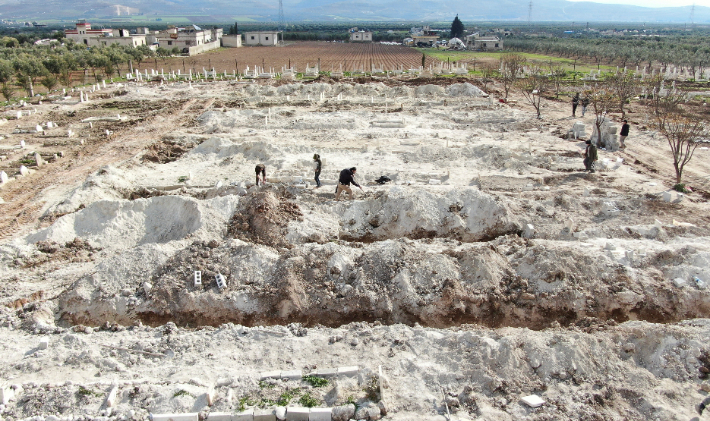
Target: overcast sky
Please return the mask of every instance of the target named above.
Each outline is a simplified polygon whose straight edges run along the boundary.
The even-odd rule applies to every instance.
[[[710,0],[635,0],[594,0],[594,2],[601,3],[634,5],[648,7],[667,7],[688,6],[692,5],[710,7]],[[572,1],[590,1],[588,0],[569,0]]]

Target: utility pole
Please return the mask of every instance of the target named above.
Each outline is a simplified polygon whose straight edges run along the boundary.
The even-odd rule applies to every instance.
[[[532,23],[531,22],[531,19],[533,4],[532,0],[529,2],[528,11],[528,24]]]
[[[279,0],[279,15],[278,17],[279,21],[279,25],[278,29],[282,32],[285,28],[285,22],[283,8],[283,0]]]

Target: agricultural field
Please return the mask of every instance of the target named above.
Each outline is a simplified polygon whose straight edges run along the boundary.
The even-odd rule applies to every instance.
[[[450,50],[426,48],[414,48],[422,53],[439,61],[446,62],[467,63],[472,70],[477,66],[487,63],[499,63],[501,56],[512,53],[511,51],[497,52],[454,51]],[[602,65],[594,65],[584,61],[539,54],[525,53],[515,52],[531,62],[537,62],[544,65],[551,62],[554,65],[560,65],[567,71],[588,72],[592,70],[615,70],[616,66]]]
[[[340,70],[348,72],[358,70],[370,71],[371,65],[389,70],[416,68],[421,67],[422,54],[416,50],[409,47],[374,43],[367,44],[320,42],[293,42],[284,46],[268,47],[260,47],[225,48],[189,58],[173,58],[149,60],[143,63],[139,69],[154,69],[156,61],[165,71],[190,68],[198,70],[214,67],[219,73],[227,70],[230,74],[238,65],[240,73],[244,73],[247,65],[251,68],[257,66],[278,71],[291,65],[298,71],[304,71],[307,65],[315,66],[320,58],[322,71]],[[436,58],[427,56],[426,66],[440,61]]]

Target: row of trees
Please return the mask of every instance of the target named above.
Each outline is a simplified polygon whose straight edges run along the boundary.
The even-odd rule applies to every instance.
[[[596,142],[601,142],[602,126],[609,113],[620,112],[623,120],[626,114],[625,105],[643,89],[648,93],[644,99],[651,108],[655,127],[666,139],[671,152],[675,173],[677,188],[683,190],[682,179],[684,168],[693,157],[695,151],[708,134],[704,119],[692,110],[687,100],[687,93],[676,89],[664,89],[664,79],[660,74],[649,78],[642,82],[633,77],[633,73],[629,71],[619,71],[605,75],[603,80],[591,82],[581,94],[588,100],[592,113],[595,117],[594,123],[599,137]],[[539,119],[541,116],[541,104],[544,94],[554,90],[558,95],[562,73],[553,64],[527,63],[523,56],[516,54],[509,54],[502,57],[499,77],[504,86],[506,100],[511,87],[517,86],[528,103],[534,107]],[[523,78],[523,70],[527,66],[527,76]]]
[[[703,72],[710,63],[710,37],[649,37],[647,38],[620,39],[612,38],[596,39],[556,38],[543,39],[539,38],[512,38],[506,39],[506,48],[516,51],[544,54],[577,59],[584,59],[597,64],[606,63],[615,64],[621,67],[632,66],[639,66],[658,67],[664,72],[668,66],[673,65],[689,69],[694,75],[696,71]]]
[[[64,45],[36,46],[24,48],[0,47],[0,91],[6,100],[12,99],[15,93],[14,87],[18,87],[26,91],[28,96],[33,96],[38,82],[50,91],[60,84],[66,87],[72,87],[72,72],[82,71],[85,78],[90,71],[95,82],[115,75],[122,76],[121,71],[130,61],[138,65],[148,58],[156,56],[162,57],[169,56],[173,51],[159,48],[157,52],[153,52],[146,45],[135,48],[117,45],[88,49],[84,46],[74,44],[70,42]]]

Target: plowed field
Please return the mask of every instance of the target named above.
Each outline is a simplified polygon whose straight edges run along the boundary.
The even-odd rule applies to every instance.
[[[315,66],[320,58],[322,71],[339,70],[348,71],[359,70],[370,71],[372,65],[385,70],[406,69],[421,66],[422,54],[410,47],[373,43],[365,44],[318,42],[297,42],[277,47],[255,47],[225,48],[188,58],[179,58],[157,59],[158,66],[167,71],[181,69],[185,71],[192,68],[200,71],[204,68],[214,68],[219,72],[227,71],[231,73],[237,65],[242,74],[248,65],[251,68],[257,66],[278,71],[290,65],[295,67],[297,71],[304,71],[307,65]],[[156,68],[155,62],[150,60],[142,63],[141,69]],[[425,67],[439,61],[427,56]]]

